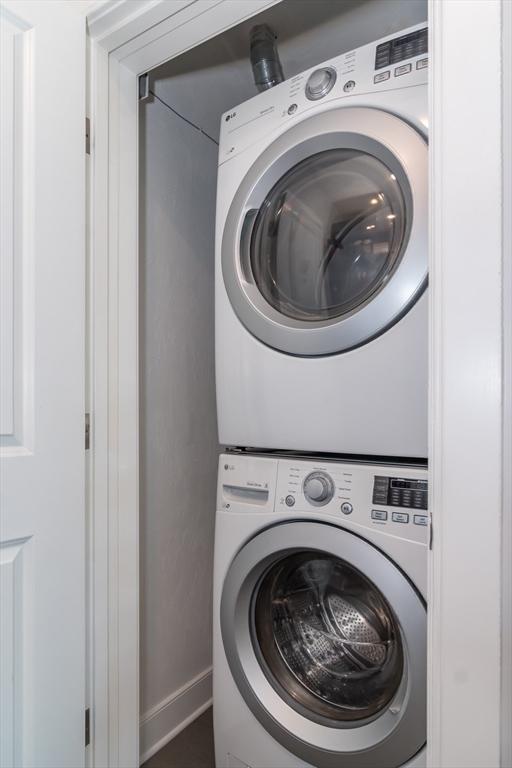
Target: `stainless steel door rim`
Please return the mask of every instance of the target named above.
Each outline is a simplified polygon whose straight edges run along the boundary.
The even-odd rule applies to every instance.
[[[369,341],[385,331],[405,314],[420,296],[427,283],[427,145],[424,137],[400,118],[378,109],[358,107],[339,107],[306,119],[282,134],[260,155],[243,180],[232,202],[225,224],[222,245],[222,267],[224,282],[233,308],[240,320],[252,334],[266,344],[289,354],[305,356],[328,355],[354,348]],[[400,254],[375,292],[365,296],[363,302],[340,316],[319,320],[302,319],[283,314],[264,297],[254,278],[248,250],[258,213],[269,193],[284,176],[309,158],[334,150],[347,150],[372,158],[385,167],[400,189],[405,205],[404,229]]]
[[[404,764],[422,748],[426,739],[426,608],[420,596],[397,566],[375,547],[363,539],[336,526],[317,522],[294,521],[273,526],[259,533],[242,548],[232,562],[225,579],[221,603],[221,631],[226,655],[231,671],[242,696],[255,716],[270,734],[289,751],[319,768],[374,768],[377,764],[392,768]],[[292,554],[313,550],[340,559],[361,573],[376,586],[392,610],[399,629],[403,656],[403,670],[402,679],[394,696],[375,716],[360,720],[328,724],[303,708],[292,705],[278,685],[273,683],[258,651],[254,636],[254,609],[255,595],[266,573],[280,560]]]

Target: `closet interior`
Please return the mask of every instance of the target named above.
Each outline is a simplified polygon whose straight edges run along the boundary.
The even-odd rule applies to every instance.
[[[257,94],[249,57],[250,30],[257,24],[268,24],[277,36],[277,46],[286,79],[339,54],[427,20],[427,0],[283,0],[258,15],[149,72],[149,97],[140,102],[139,141],[140,204],[139,326],[140,340],[140,671],[141,762],[146,760],[183,728],[210,707],[212,694],[212,576],[217,468],[219,452],[216,416],[214,320],[214,254],[217,158],[221,114]]]

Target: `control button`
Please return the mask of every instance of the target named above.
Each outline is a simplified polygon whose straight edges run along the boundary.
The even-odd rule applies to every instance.
[[[394,76],[397,77],[411,72],[412,68],[412,67],[411,63],[409,63],[395,68],[394,72]]]
[[[429,67],[428,66],[428,58],[424,58],[419,60],[416,62],[416,68],[417,70],[425,68]]]
[[[348,515],[352,513],[353,509],[353,508],[352,504],[348,502],[344,502],[341,506],[341,510],[343,514]]]
[[[336,81],[337,75],[336,70],[331,67],[325,67],[314,71],[310,76],[306,84],[305,91],[306,97],[310,100],[316,100],[320,99],[330,92]]]
[[[328,503],[334,497],[334,483],[328,474],[320,471],[316,471],[309,474],[305,479],[303,485],[303,491],[306,498],[311,504],[318,506],[322,506]]]
[[[288,507],[290,507],[294,506],[295,502],[295,499],[293,495],[287,495],[285,499],[285,502]]]
[[[409,514],[407,513],[395,512],[392,513],[392,518],[393,522],[402,523],[408,523],[409,521]]]
[[[388,512],[384,510],[372,510],[371,513],[371,518],[375,520],[387,520],[388,516]]]
[[[350,92],[354,89],[356,85],[355,81],[351,80],[349,80],[344,84],[343,88],[344,92]]]
[[[427,509],[428,504],[427,503],[428,500],[426,491],[419,491],[414,493],[414,507],[420,509]]]
[[[387,71],[379,73],[374,76],[374,83],[379,83],[385,81],[389,79],[391,74],[390,70],[387,70]]]
[[[287,113],[290,115],[294,114],[297,110],[298,106],[295,102],[288,107]]]
[[[428,524],[428,519],[426,515],[419,515],[415,514],[413,520],[415,525],[427,526]]]
[[[311,500],[318,501],[323,501],[326,497],[326,486],[321,478],[314,478],[309,480],[307,484],[307,495]]]

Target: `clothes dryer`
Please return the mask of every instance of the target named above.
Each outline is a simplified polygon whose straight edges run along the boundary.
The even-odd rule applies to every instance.
[[[428,526],[426,469],[416,466],[374,465],[297,459],[226,454],[220,457],[215,544],[214,605],[214,729],[217,768],[424,768],[425,763],[427,610],[426,603]]]
[[[427,456],[427,27],[419,25],[342,55],[258,95],[223,116],[219,152],[216,236],[216,380],[220,442],[227,445],[272,449],[421,458]]]

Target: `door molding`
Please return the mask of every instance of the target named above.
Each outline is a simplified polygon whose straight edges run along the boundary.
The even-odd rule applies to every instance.
[[[89,33],[89,70],[88,113],[91,119],[91,155],[88,168],[89,308],[88,392],[91,417],[91,446],[88,469],[89,495],[89,646],[90,650],[89,683],[92,714],[89,766],[100,768],[133,768],[139,764],[139,609],[138,408],[138,76],[277,2],[270,0],[123,0],[98,6],[87,18]]]
[[[510,50],[511,36],[502,35],[505,0],[429,0],[432,56],[430,162],[431,195],[430,308],[431,497],[434,541],[430,564],[428,765],[499,765],[500,739],[505,756],[505,736],[499,726],[510,714],[510,692],[500,685],[500,630],[505,637],[506,620],[500,625],[502,587],[512,555],[510,535],[510,466],[505,460],[510,431],[502,434],[503,414],[510,416],[510,398],[505,397],[503,370],[510,384],[511,339],[503,346],[503,296],[510,298],[510,257],[503,244],[510,241],[510,215],[502,214],[503,194],[511,194],[501,174],[502,147],[511,146],[510,119],[502,124],[508,135],[501,136],[501,45]],[[89,16],[89,112],[92,130],[89,170],[89,393],[91,416],[91,448],[89,464],[90,623],[92,730],[89,765],[104,768],[137,766],[139,758],[138,527],[138,76],[279,1],[271,0],[123,0],[98,6]],[[460,628],[473,621],[477,595],[490,629],[484,634],[466,631],[461,644]],[[470,658],[480,658],[480,641],[486,650],[485,677],[468,666]],[[480,718],[469,717],[466,708],[485,694],[486,707]],[[485,30],[486,56],[474,57]],[[461,46],[467,53],[461,80]],[[486,270],[481,270],[481,253],[486,253]],[[468,586],[476,596],[467,603]],[[475,110],[475,93],[482,102]],[[480,147],[484,136],[493,138]]]
[[[502,536],[505,526],[510,530],[510,508],[505,507],[503,492],[510,480],[511,467],[504,464],[503,428],[507,415],[503,372],[511,351],[504,346],[504,333],[510,334],[503,322],[503,294],[511,291],[503,282],[503,268],[512,258],[504,247],[503,228],[508,214],[503,209],[503,146],[509,146],[512,136],[502,117],[502,79],[505,74],[502,63],[503,11],[509,0],[459,0],[455,2],[429,1],[432,43],[430,160],[431,198],[430,245],[430,457],[433,540],[430,562],[429,609],[429,695],[428,766],[506,766],[500,754],[509,730],[501,720],[503,695],[511,680],[501,678],[501,649],[506,638],[501,626],[502,597],[509,588],[503,581],[502,560],[510,562],[511,546]],[[485,39],[486,57],[476,57],[472,46]],[[471,614],[477,604],[480,612],[476,626]],[[475,718],[474,702],[486,702]],[[475,664],[475,659],[485,659],[485,664]]]

